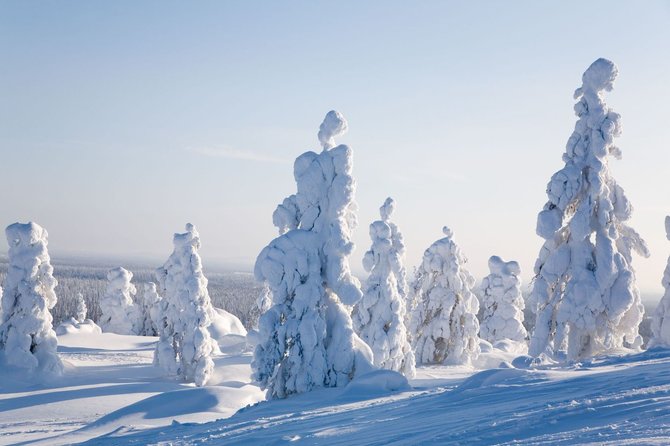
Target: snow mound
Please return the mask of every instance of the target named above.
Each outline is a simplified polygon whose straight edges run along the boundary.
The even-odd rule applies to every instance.
[[[344,390],[343,395],[355,395],[358,399],[369,397],[378,396],[386,393],[412,390],[406,377],[400,373],[386,369],[378,369],[357,377],[348,384]]]
[[[217,343],[222,351],[226,351],[235,346],[245,346],[247,342],[246,339],[248,333],[239,319],[230,313],[220,308],[213,307],[213,311],[211,324],[208,328],[210,335]]]
[[[56,329],[56,335],[61,336],[68,334],[101,334],[102,330],[95,322],[90,319],[87,319],[81,323],[74,318],[70,318],[60,324]]]

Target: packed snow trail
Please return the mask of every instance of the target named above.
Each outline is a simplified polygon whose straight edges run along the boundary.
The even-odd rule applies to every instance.
[[[280,401],[264,402],[242,410],[229,419],[201,425],[179,425],[127,435],[122,432],[90,440],[86,445],[168,444],[173,445],[217,444],[236,445],[272,445],[285,443],[342,445],[431,444],[449,445],[498,444],[666,444],[670,431],[670,349],[655,349],[634,355],[606,357],[564,368],[546,366],[540,369],[506,368],[486,370],[473,375],[457,386],[447,383],[446,387],[416,388],[412,391],[386,392],[373,383],[352,389],[324,389]],[[427,368],[428,371],[450,370],[444,367]]]

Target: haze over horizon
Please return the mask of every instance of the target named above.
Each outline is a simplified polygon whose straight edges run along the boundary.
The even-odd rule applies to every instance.
[[[203,2],[196,5],[151,1],[134,4],[132,16],[126,4],[75,1],[61,4],[0,3],[0,112],[0,226],[33,219],[48,230],[53,255],[82,254],[101,257],[165,259],[170,254],[172,234],[183,230],[185,222],[195,223],[202,237],[204,262],[252,266],[257,253],[276,235],[271,213],[284,197],[296,192],[291,162],[305,150],[318,150],[317,129],[326,112],[336,108],[348,119],[350,131],[337,141],[353,148],[359,219],[352,269],[362,276],[361,257],[369,246],[368,227],[387,195],[397,200],[395,219],[405,237],[409,272],[446,224],[452,228],[476,278],[486,275],[490,254],[520,262],[527,283],[543,240],[535,234],[536,217],[546,200],[545,187],[552,174],[563,166],[561,155],[575,124],[573,91],[580,86],[582,72],[598,57],[610,58],[618,65],[620,76],[606,101],[623,119],[622,160],[610,162],[615,178],[623,186],[635,209],[631,224],[648,242],[653,257],[633,259],[642,292],[661,294],[660,280],[670,251],[662,220],[670,211],[667,179],[670,162],[668,119],[670,64],[666,49],[670,41],[670,3],[662,1],[631,4],[622,1],[566,2],[539,5],[533,2],[464,4],[430,1],[409,6],[402,2],[343,2],[325,12],[318,2],[275,4]]]

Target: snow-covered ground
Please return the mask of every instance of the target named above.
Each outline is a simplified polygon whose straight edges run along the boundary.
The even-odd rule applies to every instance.
[[[0,373],[0,444],[68,444],[84,442],[89,445],[160,444],[282,444],[293,441],[304,444],[641,444],[667,444],[670,433],[670,350],[656,349],[637,354],[607,357],[568,365],[543,364],[531,370],[526,364],[523,347],[515,344],[501,344],[502,349],[485,348],[474,367],[420,367],[409,387],[395,373],[384,371],[364,376],[344,388],[324,389],[278,401],[263,402],[263,393],[249,382],[251,356],[242,345],[231,341],[223,355],[215,358],[215,373],[210,386],[198,388],[166,378],[151,363],[155,338],[91,333],[69,333],[59,337],[59,352],[66,366],[66,375],[37,385],[34,378],[3,369]]]

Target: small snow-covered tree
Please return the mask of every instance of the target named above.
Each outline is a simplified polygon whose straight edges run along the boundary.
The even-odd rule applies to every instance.
[[[370,274],[364,288],[363,298],[355,305],[352,315],[355,332],[372,348],[374,364],[379,367],[400,372],[411,377],[415,374],[415,358],[407,336],[407,329],[404,321],[406,310],[405,306],[406,282],[403,258],[405,249],[402,236],[395,224],[390,220],[395,204],[392,198],[388,198],[380,209],[381,219],[370,224],[370,236],[372,240],[372,248],[364,255],[363,266]]]
[[[107,275],[108,283],[107,288],[105,293],[100,301],[101,314],[99,325],[104,332],[108,332],[125,335],[138,334],[139,330],[140,319],[138,309],[133,301],[133,297],[136,293],[136,288],[131,282],[133,273],[120,266],[109,271]]]
[[[492,343],[506,339],[517,341],[524,341],[528,335],[523,325],[524,316],[523,311],[525,305],[521,291],[520,280],[520,268],[518,263],[514,261],[506,262],[497,256],[492,256],[488,262],[490,274],[482,280],[480,287],[481,305],[484,309],[480,329],[480,337]]]
[[[143,292],[138,304],[140,316],[140,321],[138,334],[145,336],[157,336],[159,332],[158,324],[160,319],[160,313],[156,313],[158,307],[157,303],[162,298],[158,295],[156,285],[154,282],[143,283]]]
[[[202,271],[202,264],[198,251],[201,246],[199,235],[194,226],[189,223],[186,227],[186,232],[174,235],[174,250],[164,266],[158,269],[156,273],[164,303],[164,319],[161,325],[160,338],[155,351],[154,362],[169,373],[177,373],[184,381],[193,382],[198,386],[204,386],[211,376],[213,369],[212,354],[219,349],[210,335],[208,328],[211,324],[214,311],[207,288],[207,280]]]
[[[445,226],[443,230],[445,237],[432,244],[424,253],[423,260],[417,271],[412,297],[414,310],[412,316],[411,330],[414,334],[413,343],[417,362],[425,364],[467,364],[478,357],[480,350],[478,332],[480,327],[476,316],[480,306],[472,290],[475,280],[464,267],[466,260],[460,249],[453,240],[453,232]]]
[[[665,292],[654,313],[651,327],[653,336],[650,342],[650,346],[662,345],[670,348],[670,257],[669,257],[662,281]],[[670,216],[666,216],[665,221],[666,236],[670,241]]]
[[[272,215],[281,235],[262,250],[256,262],[255,273],[257,280],[265,282],[271,291],[272,305],[261,317],[259,323],[259,343],[256,348],[252,365],[253,376],[268,393],[269,398],[281,398],[323,386],[330,387],[346,385],[356,374],[371,367],[371,351],[354,333],[350,315],[345,305],[353,305],[361,298],[360,283],[351,275],[348,258],[353,248],[350,232],[356,224],[354,196],[355,184],[352,175],[352,152],[345,144],[335,147],[334,138],[348,129],[346,122],[339,112],[330,111],[319,129],[319,139],[323,147],[322,153],[306,152],[295,160],[294,171],[298,192],[285,199]]]
[[[627,223],[633,209],[622,189],[613,178],[608,167],[609,155],[620,159],[621,151],[614,144],[614,138],[621,134],[620,115],[609,109],[603,100],[604,92],[611,90],[618,71],[610,60],[598,59],[583,73],[582,86],[575,91],[577,122],[563,156],[565,166],[553,175],[547,187],[548,201],[537,217],[537,234],[545,240],[535,265],[535,281],[529,300],[536,315],[536,324],[531,339],[529,353],[534,356],[544,353],[551,355],[566,351],[569,359],[585,358],[612,348],[624,347],[639,348],[643,342],[637,330],[644,313],[632,265],[632,251],[648,257],[648,250],[643,240]]]
[[[80,323],[82,323],[86,320],[87,312],[87,307],[82,293],[77,293],[76,300],[76,309],[75,320]]]
[[[0,347],[8,364],[29,369],[39,369],[49,373],[61,373],[64,367],[57,353],[57,338],[52,326],[52,316],[50,312],[57,300],[55,289],[57,282],[54,276],[47,247],[48,243],[48,232],[36,223],[30,222],[25,224],[16,223],[6,227],[6,235],[9,247],[8,256],[9,265],[2,295],[2,317],[0,325]]]

